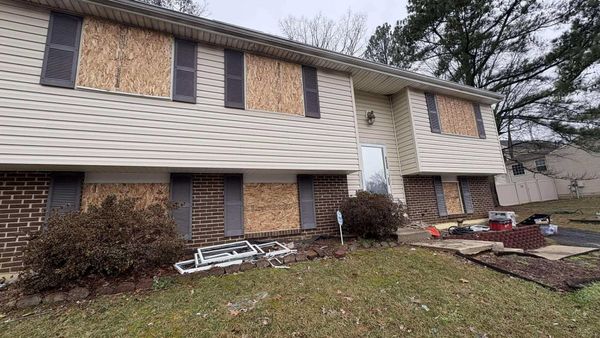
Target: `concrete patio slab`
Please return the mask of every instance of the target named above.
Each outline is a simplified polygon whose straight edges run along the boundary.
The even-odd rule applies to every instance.
[[[568,257],[598,250],[600,250],[599,248],[582,247],[561,245],[550,245],[538,249],[532,250],[527,251],[527,253],[532,255],[550,260],[559,260]]]
[[[492,250],[492,247],[502,245],[502,242],[481,241],[473,240],[451,239],[445,240],[435,240],[424,242],[415,242],[410,244],[415,246],[439,249],[453,251],[458,252],[465,255],[472,255],[480,253],[480,252]]]
[[[399,228],[396,233],[399,243],[404,243],[421,242],[427,240],[431,238],[431,234],[427,231],[423,229],[413,228]]]

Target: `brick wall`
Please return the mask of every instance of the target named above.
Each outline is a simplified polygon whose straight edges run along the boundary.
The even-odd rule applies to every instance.
[[[298,224],[298,230],[291,230],[275,231],[236,237],[224,237],[224,179],[222,174],[195,174],[193,178],[192,227],[192,240],[188,243],[192,247],[204,246],[240,240],[244,239],[271,238],[299,239],[317,235],[334,235],[338,233],[338,228],[335,213],[341,203],[348,195],[346,175],[317,175],[314,179],[314,187],[317,228],[310,230],[301,230]]]
[[[315,176],[314,184],[317,227],[311,230],[295,230],[276,231],[237,237],[224,237],[224,176],[220,174],[195,174],[193,178],[192,225],[192,238],[189,243],[190,247],[195,247],[221,243],[249,238],[277,238],[296,239],[319,235],[336,235],[338,230],[335,213],[339,205],[347,196],[348,189],[345,175],[323,175]],[[32,172],[0,172],[0,274],[22,271],[22,254],[31,232],[40,230],[45,221],[46,206],[50,182],[50,173]]]
[[[462,235],[450,235],[444,238],[451,239],[468,239],[488,241],[502,242],[506,248],[521,248],[527,250],[540,248],[545,245],[545,239],[540,230],[538,225],[526,226],[518,227],[512,230],[483,232],[479,233]]]
[[[0,274],[19,272],[22,268],[22,258],[23,250],[27,243],[30,233],[40,230],[44,222],[50,181],[49,173],[35,172],[0,172]]]
[[[472,214],[451,215],[442,217],[438,215],[437,201],[433,183],[433,176],[404,176],[403,178],[405,187],[406,201],[409,216],[412,221],[422,221],[430,223],[438,223],[455,220],[458,218],[468,219],[487,218],[489,210],[494,210],[494,202],[488,177],[484,176],[474,176],[468,177],[473,201],[474,213]]]

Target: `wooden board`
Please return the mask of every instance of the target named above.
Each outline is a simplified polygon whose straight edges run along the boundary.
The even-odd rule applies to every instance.
[[[172,53],[173,43],[172,36],[145,29],[127,26],[110,21],[86,17],[83,26],[83,36],[77,81],[77,86],[129,93],[153,96],[170,97],[171,93]]]
[[[304,115],[302,79],[302,70],[300,65],[265,57],[249,54],[245,54],[246,74],[246,99],[247,109],[275,112],[287,113],[297,115]]]
[[[171,36],[154,31],[130,27],[127,27],[125,36],[127,47],[123,54],[123,61],[120,76],[120,81],[119,90],[123,92],[165,97],[170,97],[171,91],[172,55],[173,42]]]
[[[82,192],[82,210],[87,210],[90,205],[99,205],[110,195],[115,195],[119,198],[134,198],[138,199],[136,206],[141,209],[157,203],[166,205],[169,199],[169,183],[85,183]]]
[[[85,18],[83,24],[83,29],[79,60],[77,80],[77,86],[101,89],[105,90],[114,91],[116,83],[117,73],[120,67],[119,44],[122,43],[121,36],[122,25],[116,24],[109,21],[90,18]]]
[[[441,95],[436,95],[437,105],[439,114],[442,133],[452,134],[476,137],[479,137],[472,102],[457,98]]]
[[[300,224],[298,190],[296,183],[248,183],[244,185],[244,233],[255,233],[281,230],[300,229]]]
[[[458,214],[463,214],[464,212],[462,203],[460,195],[460,191],[458,182],[442,182],[447,211],[449,215]]]

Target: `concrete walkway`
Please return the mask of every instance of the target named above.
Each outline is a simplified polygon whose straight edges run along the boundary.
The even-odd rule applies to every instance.
[[[563,245],[577,246],[588,247],[600,248],[600,232],[589,231],[573,229],[561,228],[559,226],[558,234],[548,237],[553,240],[558,244]]]

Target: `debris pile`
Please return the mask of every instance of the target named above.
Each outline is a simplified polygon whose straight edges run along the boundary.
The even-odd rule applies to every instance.
[[[182,261],[174,264],[175,269],[181,274],[187,274],[202,271],[207,271],[214,267],[222,267],[224,268],[235,265],[239,265],[245,262],[255,262],[261,259],[265,259],[272,267],[279,268],[288,268],[285,264],[285,257],[295,254],[297,250],[290,249],[289,247],[276,241],[259,244],[252,244],[247,241],[240,241],[226,244],[221,244],[198,248],[193,259]]]

